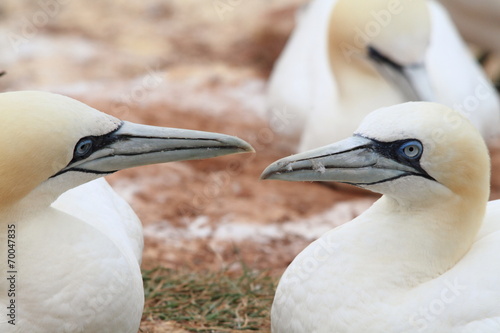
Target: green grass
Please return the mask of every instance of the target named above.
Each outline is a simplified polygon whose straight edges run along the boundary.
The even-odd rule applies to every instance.
[[[268,332],[270,323],[269,315],[277,279],[270,276],[264,272],[257,272],[246,269],[237,274],[224,271],[215,273],[211,272],[180,272],[163,268],[155,268],[155,269],[143,272],[146,300],[144,316],[151,320],[174,321],[180,324],[184,329],[194,332],[218,332],[251,331]]]

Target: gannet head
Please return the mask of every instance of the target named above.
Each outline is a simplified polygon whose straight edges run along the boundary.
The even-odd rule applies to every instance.
[[[45,204],[49,204],[65,191],[89,181],[125,168],[149,164],[183,160],[197,159],[253,151],[249,144],[235,137],[214,133],[140,125],[120,120],[67,97],[51,93],[26,91],[4,93],[0,94],[0,204],[0,208],[10,205],[20,200],[36,190],[39,195],[46,198]]]
[[[459,113],[443,105],[426,102],[410,102],[377,110],[369,114],[364,120],[353,136],[339,142],[310,151],[284,158],[270,165],[262,174],[262,179],[275,179],[297,181],[334,181],[356,185],[388,196],[405,205],[427,204],[440,203],[436,198],[462,198],[469,201],[481,202],[483,210],[489,194],[489,158],[486,146],[479,132]]]
[[[329,28],[329,49],[333,71],[342,70],[346,63],[356,67],[360,71],[376,74],[377,72],[399,89],[408,100],[434,100],[431,88],[424,64],[426,53],[429,45],[431,32],[429,10],[425,0],[339,0],[332,11]]]

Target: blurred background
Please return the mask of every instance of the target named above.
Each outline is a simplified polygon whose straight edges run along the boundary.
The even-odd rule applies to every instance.
[[[295,24],[296,12],[308,0],[145,0],[141,1],[121,0],[86,1],[80,0],[3,0],[0,4],[0,70],[7,73],[0,78],[0,90],[43,90],[65,94],[122,119],[146,124],[220,132],[238,136],[250,142],[258,153],[224,157],[203,161],[177,162],[122,171],[107,178],[117,192],[129,202],[143,222],[145,238],[143,269],[147,271],[160,266],[176,271],[233,272],[252,270],[277,278],[298,252],[324,232],[353,218],[367,208],[377,197],[365,192],[331,188],[315,183],[260,182],[258,176],[268,164],[293,152],[289,138],[277,133],[266,119],[266,83],[273,66]],[[174,326],[163,326],[161,317],[145,314],[143,332],[174,332]],[[500,156],[493,150],[494,176],[492,182],[492,198],[500,198],[500,177],[496,166],[500,164]],[[487,62],[487,71],[493,78],[499,69],[496,62]],[[478,55],[483,50],[474,48]]]

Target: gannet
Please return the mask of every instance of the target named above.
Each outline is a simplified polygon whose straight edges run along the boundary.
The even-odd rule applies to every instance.
[[[500,53],[500,40],[498,37],[500,34],[500,2],[496,0],[478,0],[474,1],[460,0],[439,0],[446,8],[449,12],[461,34],[466,40],[475,44],[486,50],[492,50]]]
[[[299,21],[283,52],[277,62],[270,77],[268,87],[268,105],[272,122],[278,130],[300,138],[297,151],[305,151],[338,140],[352,133],[364,116],[374,109],[404,102],[421,100],[439,102],[459,110],[471,120],[488,142],[495,141],[500,131],[500,104],[494,88],[460,37],[443,7],[434,1],[416,0],[317,0],[312,2]]]
[[[104,180],[94,180],[121,169],[154,163],[205,158],[253,151],[250,145],[235,137],[215,133],[141,125],[117,119],[70,98],[50,93],[29,91],[0,93],[0,219],[1,253],[0,306],[3,310],[0,325],[0,332],[33,333],[102,333],[136,333],[139,327],[144,301],[142,278],[139,265],[142,248],[142,237],[140,223],[131,208],[115,194]]]
[[[280,280],[272,307],[272,333],[316,332],[357,333],[414,333],[418,332],[449,333],[487,333],[500,332],[500,260],[500,200],[488,202],[490,171],[488,151],[478,131],[459,113],[443,105],[427,102],[410,102],[380,109],[369,114],[352,136],[339,142],[282,159],[270,165],[262,174],[262,178],[296,181],[333,181],[351,184],[383,194],[369,209],[355,219],[328,232],[311,244],[294,259]]]

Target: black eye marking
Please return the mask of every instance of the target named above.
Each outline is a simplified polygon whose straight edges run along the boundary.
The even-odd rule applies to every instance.
[[[373,143],[371,149],[383,156],[405,165],[412,167],[416,171],[405,175],[417,175],[431,180],[437,181],[425,171],[420,164],[420,158],[422,157],[424,150],[423,144],[418,139],[407,139],[388,142],[379,141],[374,139],[369,138]]]
[[[121,128],[122,124],[121,122],[118,127],[110,132],[106,134],[98,136],[87,136],[80,139],[75,146],[73,153],[73,157],[68,166],[74,163],[87,158],[95,152],[117,141],[122,140],[127,140],[127,138],[122,138],[114,134]]]
[[[403,70],[403,66],[402,66],[389,58],[383,54],[373,47],[372,46],[368,46],[368,54],[369,58],[370,58],[378,63],[388,65],[394,69],[400,72]]]
[[[82,138],[76,145],[74,151],[74,158],[84,158],[89,156],[94,150],[93,151],[94,145],[94,140],[90,137],[86,137],[88,138]]]
[[[124,140],[128,140],[128,138],[124,138],[119,135],[116,135],[116,133],[122,126],[124,122],[120,122],[115,129],[105,134],[97,136],[89,136],[81,138],[76,144],[73,151],[73,156],[71,160],[66,167],[61,170],[48,178],[53,178],[65,173],[69,171],[77,171],[89,173],[102,174],[108,174],[108,172],[95,172],[91,170],[78,169],[78,162],[86,159],[96,152],[107,147],[117,141]]]
[[[420,169],[420,163],[419,161],[424,151],[424,148],[422,144],[419,140],[413,139],[398,140],[390,142],[384,142],[372,139],[371,139],[374,143],[372,147],[377,152],[382,155],[386,157],[394,160],[398,162],[415,168]]]

